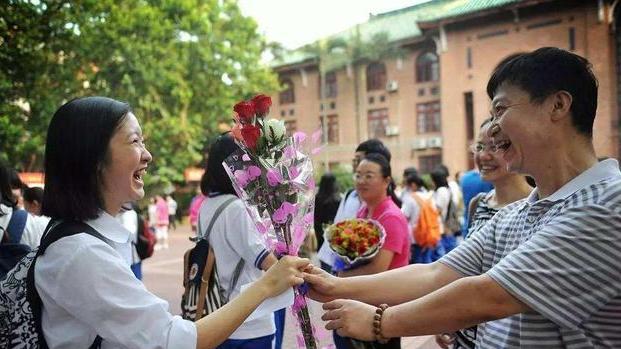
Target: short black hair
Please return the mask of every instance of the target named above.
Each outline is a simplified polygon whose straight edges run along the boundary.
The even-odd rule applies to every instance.
[[[417,173],[409,173],[405,179],[405,180],[408,186],[412,184],[416,184],[418,188],[425,188],[427,187],[424,181],[421,176]]]
[[[2,161],[0,161],[0,204],[13,208],[16,208],[17,202],[13,194],[11,186],[11,173],[12,169]],[[4,214],[0,209],[0,217]]]
[[[38,187],[29,187],[24,190],[23,197],[24,201],[31,202],[35,202],[42,203],[44,191],[42,188]]]
[[[450,175],[449,170],[447,166],[443,164],[440,164],[436,166],[432,171],[437,171],[438,173],[442,173],[445,177],[449,177]]]
[[[19,176],[19,173],[13,168],[8,168],[9,182],[12,190],[13,189],[18,189],[23,190],[29,187],[23,182]]]
[[[407,177],[411,174],[417,175],[418,174],[418,170],[414,167],[408,167],[403,170],[403,177],[407,179]]]
[[[45,188],[42,203],[42,214],[53,219],[72,220],[82,221],[96,218],[104,205],[100,189],[101,181],[101,171],[108,154],[109,143],[115,132],[122,124],[130,110],[129,104],[105,97],[83,97],[69,101],[58,109],[53,116],[48,128],[44,162],[45,172]]]
[[[559,91],[565,91],[572,95],[572,103],[570,109],[572,116],[572,123],[578,132],[592,139],[593,125],[597,107],[598,83],[593,73],[591,65],[587,59],[573,53],[554,47],[544,47],[529,53],[520,54],[501,63],[493,73],[487,84],[487,93],[491,100],[500,86],[506,83],[514,85],[528,93],[532,101],[541,102],[550,95]]]
[[[448,187],[447,177],[446,174],[441,168],[437,167],[430,173],[430,177],[436,188],[444,187]]]
[[[355,151],[358,152],[364,152],[366,156],[369,154],[376,153],[381,155],[385,157],[388,162],[392,161],[391,160],[391,153],[389,149],[385,146],[383,142],[377,139],[369,139],[359,144]]]
[[[229,134],[225,134],[218,137],[211,146],[209,151],[209,155],[206,166],[204,175],[202,176],[200,185],[201,191],[204,195],[215,192],[222,194],[228,194],[237,195],[233,187],[231,180],[222,164],[225,159],[240,148]]]

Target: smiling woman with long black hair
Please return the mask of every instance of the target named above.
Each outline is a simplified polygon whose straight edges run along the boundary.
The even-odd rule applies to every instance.
[[[172,315],[166,302],[149,292],[130,270],[131,252],[130,233],[114,218],[126,203],[138,200],[144,196],[143,181],[148,166],[152,159],[144,144],[140,125],[127,104],[105,97],[87,97],[73,100],[62,106],[54,115],[48,129],[45,158],[45,189],[42,211],[54,221],[50,225],[52,232],[60,221],[86,223],[85,233],[66,236],[50,245],[36,262],[34,275],[36,288],[42,302],[41,328],[49,348],[87,348],[92,345],[99,345],[103,348],[214,348],[228,337],[262,301],[302,282],[299,269],[308,265],[308,261],[293,257],[284,257],[247,290],[218,310],[194,323]],[[52,233],[43,237],[42,246]]]

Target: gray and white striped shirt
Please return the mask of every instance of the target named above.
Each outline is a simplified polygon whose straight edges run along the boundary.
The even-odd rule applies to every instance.
[[[506,206],[482,229],[475,233],[459,247],[443,258],[441,262],[466,276],[486,274],[519,300],[528,305],[533,311],[478,325],[476,344],[481,348],[621,348],[621,174],[616,160],[609,159],[595,165],[575,178],[549,197],[539,200],[536,188],[527,199]]]

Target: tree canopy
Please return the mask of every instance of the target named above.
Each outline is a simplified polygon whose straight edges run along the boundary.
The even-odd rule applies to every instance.
[[[0,9],[0,157],[21,170],[42,170],[46,128],[55,110],[66,101],[79,96],[102,95],[129,102],[142,125],[148,147],[155,159],[146,185],[168,186],[171,182],[183,181],[183,169],[201,163],[203,149],[211,136],[217,134],[219,123],[230,121],[233,103],[259,92],[272,93],[278,88],[277,77],[259,60],[268,43],[257,33],[257,26],[253,19],[242,16],[235,0],[76,0],[72,1],[50,0],[9,0]]]

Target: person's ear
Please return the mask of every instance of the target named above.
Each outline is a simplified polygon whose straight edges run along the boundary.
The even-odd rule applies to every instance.
[[[557,92],[550,96],[551,100],[551,117],[553,122],[559,121],[569,116],[573,99],[572,95],[566,91],[562,90]]]

